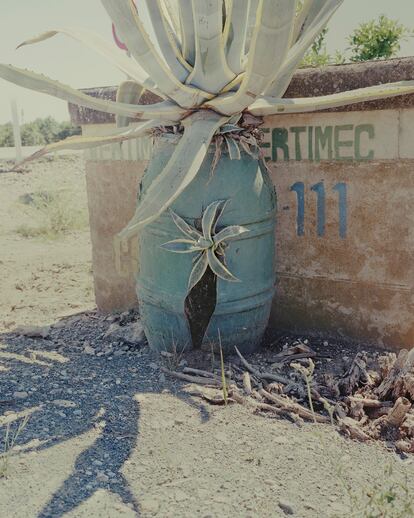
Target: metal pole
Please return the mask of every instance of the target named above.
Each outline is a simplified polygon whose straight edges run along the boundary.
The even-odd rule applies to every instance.
[[[22,148],[20,128],[19,118],[18,114],[17,103],[14,98],[11,102],[12,123],[13,129],[14,143],[16,155],[16,162],[20,162],[23,157],[22,152]]]

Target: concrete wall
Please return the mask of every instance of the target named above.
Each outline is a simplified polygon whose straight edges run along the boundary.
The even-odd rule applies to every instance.
[[[277,245],[277,269],[278,285],[271,318],[271,326],[327,336],[338,335],[397,348],[414,344],[414,215],[411,207],[414,196],[414,96],[406,96],[378,102],[362,103],[341,111],[335,110],[303,115],[279,115],[266,118],[263,126],[265,133],[263,148],[278,196]],[[103,311],[119,310],[136,304],[132,267],[137,259],[126,252],[123,261],[126,276],[122,277],[116,272],[113,259],[112,239],[134,213],[137,185],[150,153],[151,141],[140,138],[136,143],[88,151],[86,170],[91,223],[96,296],[98,307]],[[405,59],[298,72],[286,96],[322,95],[364,86],[414,77],[414,59]],[[93,112],[71,108],[73,120],[82,123],[84,132],[95,133],[102,131],[102,125],[114,123],[107,115],[96,126]],[[99,94],[114,97],[114,89],[108,89]]]

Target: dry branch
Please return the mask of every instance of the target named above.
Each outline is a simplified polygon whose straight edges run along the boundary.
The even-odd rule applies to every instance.
[[[240,359],[242,363],[249,372],[258,378],[265,380],[278,382],[286,384],[290,381],[283,376],[271,373],[266,372],[262,373],[256,369],[244,358],[236,346],[235,348],[236,352]]]
[[[398,427],[401,425],[412,406],[410,401],[403,397],[398,398],[393,407],[388,414],[386,420],[387,424],[391,426]]]
[[[186,367],[183,369],[183,373],[192,375],[201,376],[209,378],[216,378],[216,375],[213,373],[203,370],[187,367]]]
[[[321,423],[329,423],[329,418],[316,413],[314,413],[303,406],[299,404],[280,396],[273,394],[271,394],[262,388],[259,393],[267,399],[282,408],[287,412],[292,412],[296,414],[305,419],[314,421]]]
[[[370,436],[362,430],[357,421],[349,417],[345,417],[338,420],[339,428],[342,431],[352,438],[361,441],[365,441],[370,440]]]
[[[211,378],[200,377],[194,376],[170,370],[164,367],[161,367],[161,371],[171,376],[181,380],[196,384],[203,385],[207,385],[221,387],[221,382],[215,379]]]
[[[243,375],[243,386],[245,391],[247,395],[250,395],[252,393],[252,389],[250,376],[248,372],[246,370]]]

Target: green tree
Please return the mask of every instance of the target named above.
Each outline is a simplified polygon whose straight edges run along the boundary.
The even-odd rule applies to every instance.
[[[45,138],[41,132],[38,125],[35,120],[34,122],[24,124],[21,129],[21,138],[23,146],[29,146],[42,145],[46,144]]]
[[[56,140],[58,141],[66,138],[72,136],[81,134],[81,128],[78,126],[74,126],[69,122],[62,122],[60,125],[59,132],[58,132]]]
[[[378,20],[373,20],[359,25],[349,37],[349,41],[351,53],[351,61],[362,61],[391,58],[397,55],[401,48],[401,43],[407,36],[412,35],[412,31],[397,21],[389,19],[385,15],[381,15]]]
[[[38,128],[39,132],[43,135],[45,143],[49,143],[54,142],[58,140],[57,136],[60,130],[60,124],[54,119],[50,116],[42,119],[40,118],[36,119],[34,122]]]
[[[328,65],[331,61],[331,57],[328,53],[326,47],[326,37],[328,30],[326,27],[318,36],[305,56],[302,62],[302,66],[306,67],[311,66],[323,66]]]
[[[81,134],[81,128],[73,125],[69,122],[59,123],[50,116],[43,119],[39,118],[32,122],[24,124],[21,128],[22,145],[27,146],[44,145],[64,139],[70,136]],[[11,122],[0,126],[0,147],[10,147],[14,146],[13,132]]]
[[[345,61],[345,57],[342,53],[338,51],[333,55],[327,53],[326,38],[328,32],[328,28],[325,28],[319,35],[314,42],[302,61],[301,67],[320,67],[325,66],[331,64],[343,64]]]
[[[0,128],[0,147],[13,147],[14,145],[14,141],[12,125],[11,123],[6,123],[8,124],[1,125]]]

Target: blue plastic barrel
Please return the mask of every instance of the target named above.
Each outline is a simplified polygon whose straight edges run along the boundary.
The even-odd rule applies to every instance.
[[[187,286],[193,263],[193,254],[176,254],[160,247],[168,241],[184,237],[173,221],[169,210],[141,231],[139,238],[139,270],[137,278],[137,291],[142,321],[150,347],[156,351],[216,346],[220,341],[225,352],[233,352],[236,345],[243,354],[254,351],[259,345],[268,322],[275,284],[275,222],[276,200],[274,188],[263,165],[243,151],[241,160],[232,160],[224,150],[213,174],[211,166],[215,149],[212,145],[197,176],[172,205],[172,210],[193,226],[197,227],[204,210],[213,201],[228,200],[218,226],[241,225],[248,228],[248,232],[229,242],[225,252],[226,263],[229,269],[241,282],[227,282],[211,274],[208,286],[200,288],[197,301],[201,307],[201,313],[188,315]],[[176,144],[175,138],[166,136],[158,139],[151,159],[142,181],[140,197],[144,195],[150,184],[163,169],[173,152]],[[203,322],[203,305],[211,304],[210,296],[213,288],[216,299],[211,318]],[[194,325],[199,332],[195,340]]]

